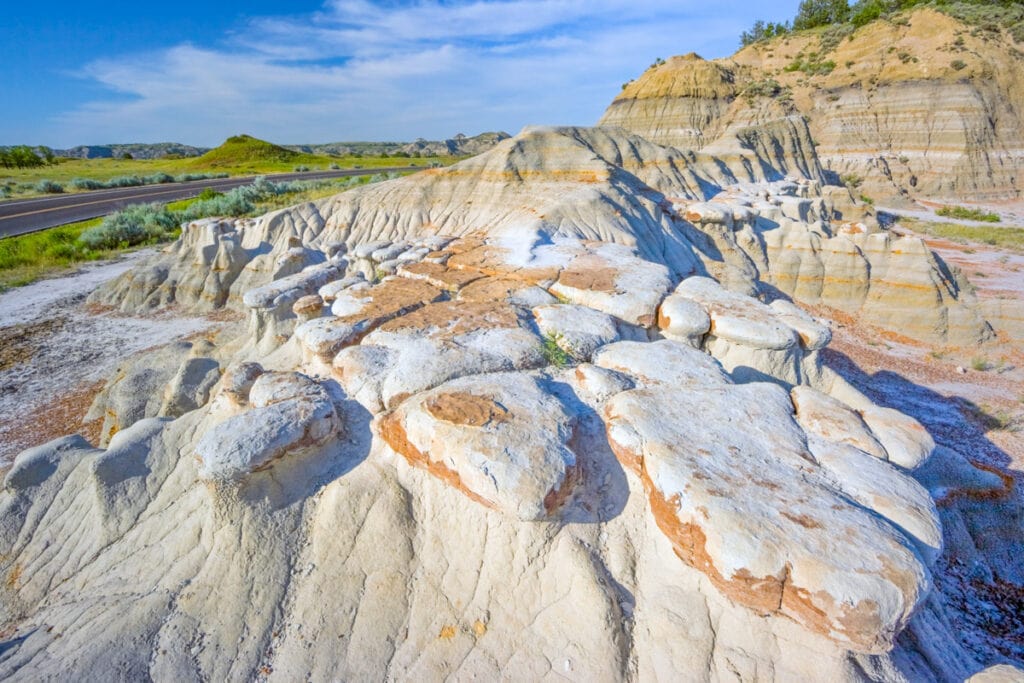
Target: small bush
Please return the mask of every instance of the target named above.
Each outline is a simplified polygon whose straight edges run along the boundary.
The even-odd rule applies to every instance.
[[[542,347],[542,354],[547,364],[559,368],[564,368],[571,364],[573,360],[572,356],[558,344],[562,337],[559,333],[552,333],[544,336]]]
[[[1001,222],[1001,217],[995,213],[977,209],[960,206],[943,206],[936,211],[937,215],[950,218],[983,222],[996,223]]]
[[[329,170],[340,170],[340,166],[336,163],[331,162],[328,167]]]
[[[971,367],[976,371],[988,371],[991,367],[987,359],[980,357],[974,357],[971,361]]]
[[[223,196],[223,193],[219,192],[212,188],[204,188],[197,197],[200,201],[204,201],[212,199]]]
[[[94,190],[106,188],[106,183],[89,178],[75,178],[71,181],[71,185],[75,188],[81,190]]]
[[[973,421],[986,431],[998,431],[1002,430],[1016,432],[1020,431],[1022,427],[1021,420],[1005,410],[991,407],[983,404],[979,405],[969,401],[961,400],[961,412],[969,419]]]
[[[785,66],[783,70],[790,73],[799,71],[811,76],[816,75],[826,75],[832,72],[836,68],[836,63],[832,60],[820,61],[817,53],[813,53],[805,58],[799,57],[789,64]]]
[[[839,24],[829,28],[822,33],[820,40],[820,46],[823,54],[827,54],[835,50],[842,41],[851,36],[855,32],[855,27],[850,24]]]
[[[953,60],[950,65],[954,70],[959,71],[964,69],[968,66],[964,61],[960,60]]]
[[[169,174],[160,172],[144,178],[145,184],[165,184],[174,182],[174,177]]]
[[[50,180],[40,180],[33,188],[38,192],[50,194],[58,194],[64,192],[64,187],[61,185]]]
[[[303,165],[301,165],[294,167],[293,171],[299,173],[302,172],[307,172],[311,169],[307,166]]]
[[[861,186],[863,182],[863,178],[856,174],[845,174],[840,177],[840,182],[847,187],[851,189],[855,189]]]
[[[228,173],[186,173],[184,174],[180,174],[174,178],[174,182],[188,182],[200,180],[223,178],[228,177]]]
[[[751,99],[755,97],[774,97],[781,93],[783,88],[777,81],[771,78],[758,81],[753,81],[744,88],[741,95]]]
[[[145,184],[144,180],[140,177],[136,175],[130,176],[123,176],[112,178],[106,182],[106,187],[111,188],[134,187],[141,186]]]
[[[851,14],[850,20],[855,27],[859,28],[879,18],[886,12],[888,8],[882,0],[865,0],[856,4]]]
[[[86,247],[93,249],[108,249],[131,246],[147,243],[154,243],[175,237],[179,227],[179,221],[174,214],[158,204],[131,206],[119,212],[105,217],[100,225],[84,231],[79,239]]]

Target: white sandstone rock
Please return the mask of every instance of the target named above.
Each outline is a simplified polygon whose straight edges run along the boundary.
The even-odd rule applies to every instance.
[[[199,473],[202,478],[219,481],[240,481],[254,472],[269,468],[283,458],[294,459],[343,434],[342,425],[329,395],[315,382],[302,374],[269,372],[258,375],[249,392],[250,409],[219,423],[204,433],[195,446],[195,452],[200,461]]]
[[[577,418],[533,377],[519,373],[499,373],[457,379],[407,400],[381,422],[380,428],[383,439],[412,464],[423,467],[454,485],[470,497],[523,520],[542,520],[554,515],[572,491],[579,476],[577,455],[574,451]]]
[[[930,588],[929,572],[900,531],[866,511],[850,506],[814,463],[801,430],[793,420],[787,392],[772,384],[757,383],[707,388],[698,385],[656,386],[626,392],[611,399],[604,409],[610,442],[621,462],[640,473],[649,489],[653,516],[683,561],[705,573],[720,591],[759,613],[782,613],[812,631],[825,634],[860,652],[886,652]],[[714,421],[695,417],[714,413]]]
[[[553,338],[561,348],[577,360],[589,361],[594,352],[601,347],[619,339],[619,333],[614,320],[611,316],[584,306],[555,304],[537,307],[532,310],[541,334]]]

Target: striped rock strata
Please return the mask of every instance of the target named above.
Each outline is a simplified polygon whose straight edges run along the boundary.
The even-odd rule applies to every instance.
[[[757,43],[740,50],[732,58],[706,62],[693,54],[675,58],[652,68],[624,87],[601,118],[601,126],[619,126],[659,144],[714,153],[717,139],[798,115],[806,116],[823,166],[835,176],[857,177],[858,190],[874,198],[1001,199],[1018,197],[1024,181],[1024,128],[1019,114],[1022,110],[1021,54],[1008,32],[979,31],[931,8],[904,14],[905,21],[877,21],[831,41],[828,32],[808,32]],[[821,73],[805,73],[800,63],[831,63]]]

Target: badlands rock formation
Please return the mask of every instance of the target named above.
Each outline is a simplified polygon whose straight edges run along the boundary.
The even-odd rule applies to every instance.
[[[600,120],[601,125],[621,126],[652,141],[682,149],[702,150],[728,133],[736,134],[795,114],[806,116],[823,166],[835,176],[858,177],[859,191],[875,198],[1005,199],[1019,197],[1024,179],[1024,108],[1021,54],[1010,34],[977,29],[931,9],[918,9],[899,21],[876,21],[848,34],[805,32],[747,46],[729,59],[705,61],[692,53],[655,66],[624,87]]]
[[[289,680],[482,678],[883,680],[962,679],[983,668],[961,644],[934,591],[933,569],[946,541],[933,493],[947,496],[943,516],[966,528],[971,512],[956,506],[976,494],[1007,496],[1004,483],[933,440],[915,419],[873,403],[821,360],[831,336],[828,324],[792,301],[834,309],[905,335],[948,344],[975,343],[991,334],[958,278],[916,241],[894,239],[841,189],[822,185],[819,163],[800,118],[710,143],[722,156],[670,149],[615,129],[531,129],[472,160],[249,220],[196,222],[159,256],[94,294],[92,302],[138,313],[166,307],[243,310],[249,319],[237,339],[217,345],[181,345],[126,366],[97,399],[93,414],[107,416],[102,449],[71,435],[19,454],[0,494],[0,617],[7,628],[0,675],[21,680],[88,674],[99,679]],[[965,530],[954,547],[965,558],[981,557]]]

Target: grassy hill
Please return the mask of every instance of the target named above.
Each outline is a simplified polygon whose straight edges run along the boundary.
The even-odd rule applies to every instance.
[[[195,167],[210,168],[235,167],[240,165],[264,163],[297,163],[302,161],[323,162],[325,158],[293,151],[272,143],[243,134],[230,137],[218,147],[190,161]]]
[[[0,168],[0,199],[18,199],[55,191],[76,192],[81,190],[73,183],[77,178],[101,181],[137,176],[142,177],[163,174],[178,176],[199,173],[226,173],[230,175],[251,175],[346,169],[367,169],[454,163],[458,157],[422,155],[415,159],[383,156],[318,154],[294,150],[243,134],[230,137],[221,145],[200,156],[189,158],[124,159],[120,158],[57,158],[54,164],[30,168]],[[47,182],[58,189],[42,189]]]

